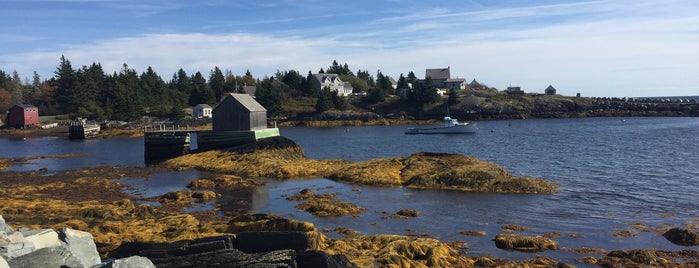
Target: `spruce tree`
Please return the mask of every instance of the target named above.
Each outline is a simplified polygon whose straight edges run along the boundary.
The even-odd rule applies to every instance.
[[[208,83],[209,83],[209,87],[213,94],[216,101],[218,101],[223,95],[224,90],[226,81],[224,76],[221,70],[216,66],[215,65],[214,70],[211,71]]]

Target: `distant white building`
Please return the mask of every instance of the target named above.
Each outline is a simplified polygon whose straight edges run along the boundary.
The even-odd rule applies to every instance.
[[[212,116],[212,110],[213,110],[211,106],[207,104],[199,104],[193,107],[193,116],[197,118],[211,118]]]
[[[352,85],[348,82],[343,82],[337,74],[330,74],[320,73],[314,75],[313,83],[315,88],[319,91],[326,87],[330,88],[331,91],[335,91],[340,96],[351,96],[353,89]]]

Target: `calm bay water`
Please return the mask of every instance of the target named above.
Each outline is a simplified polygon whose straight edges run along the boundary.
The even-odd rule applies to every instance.
[[[357,187],[323,179],[282,181],[272,180],[252,193],[252,213],[271,213],[315,223],[320,229],[350,228],[365,234],[389,233],[402,234],[426,234],[444,241],[464,241],[469,244],[468,255],[487,255],[515,259],[529,258],[535,255],[497,249],[492,241],[502,225],[513,224],[528,227],[522,234],[535,235],[556,232],[563,236],[556,239],[563,248],[593,247],[610,250],[639,248],[684,249],[671,243],[656,232],[642,232],[630,228],[634,223],[654,228],[666,224],[681,226],[688,223],[699,224],[699,118],[589,118],[575,119],[523,120],[478,122],[479,132],[473,135],[404,135],[405,126],[338,127],[334,128],[283,128],[280,133],[300,144],[308,157],[317,159],[336,158],[359,161],[380,157],[400,157],[423,151],[453,153],[473,156],[501,165],[511,174],[544,178],[562,185],[557,193],[550,195],[516,195],[417,190],[402,188]],[[35,170],[42,167],[57,170],[102,165],[120,165],[143,166],[143,139],[109,139],[78,142],[53,138],[14,140],[0,138],[0,157],[11,157],[52,154],[85,153],[87,157],[68,159],[41,159],[13,167],[12,170]],[[306,187],[320,193],[337,193],[340,200],[351,202],[367,209],[360,217],[318,218],[294,208],[295,203],[284,199]],[[159,194],[178,186],[183,187],[198,175],[186,172],[181,174],[156,175],[152,182],[138,186],[149,188],[138,193],[145,196]],[[414,209],[422,212],[419,217],[411,219],[382,219],[386,216],[401,209]],[[536,254],[571,261],[586,255],[559,250]],[[465,230],[483,230],[488,233],[485,237],[462,236],[457,233]],[[635,237],[614,237],[615,232],[629,230]]]

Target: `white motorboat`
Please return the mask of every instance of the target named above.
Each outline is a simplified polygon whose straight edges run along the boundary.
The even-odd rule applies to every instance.
[[[454,118],[448,116],[443,118],[443,125],[423,128],[410,128],[406,129],[405,134],[455,134],[476,133],[476,126],[472,123],[468,123],[458,122],[458,120]]]

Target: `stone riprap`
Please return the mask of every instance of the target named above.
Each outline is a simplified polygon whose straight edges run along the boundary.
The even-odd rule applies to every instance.
[[[0,268],[11,267],[71,267],[75,268],[102,267],[155,267],[151,261],[145,258],[134,257],[122,259],[101,261],[96,245],[91,234],[87,232],[66,228],[55,231],[50,229],[30,230],[20,229],[16,231],[5,222],[4,218],[0,215]]]
[[[303,231],[277,231],[241,232],[235,235],[226,235],[167,243],[125,242],[111,254],[107,260],[101,260],[91,233],[66,228],[55,231],[50,229],[30,230],[13,230],[0,214],[0,268],[27,267],[38,267],[57,268],[61,267],[82,268],[125,268],[136,267],[140,268],[157,267],[310,267],[326,268],[356,267],[346,256],[338,254],[332,255],[325,252],[312,249],[309,239]]]

